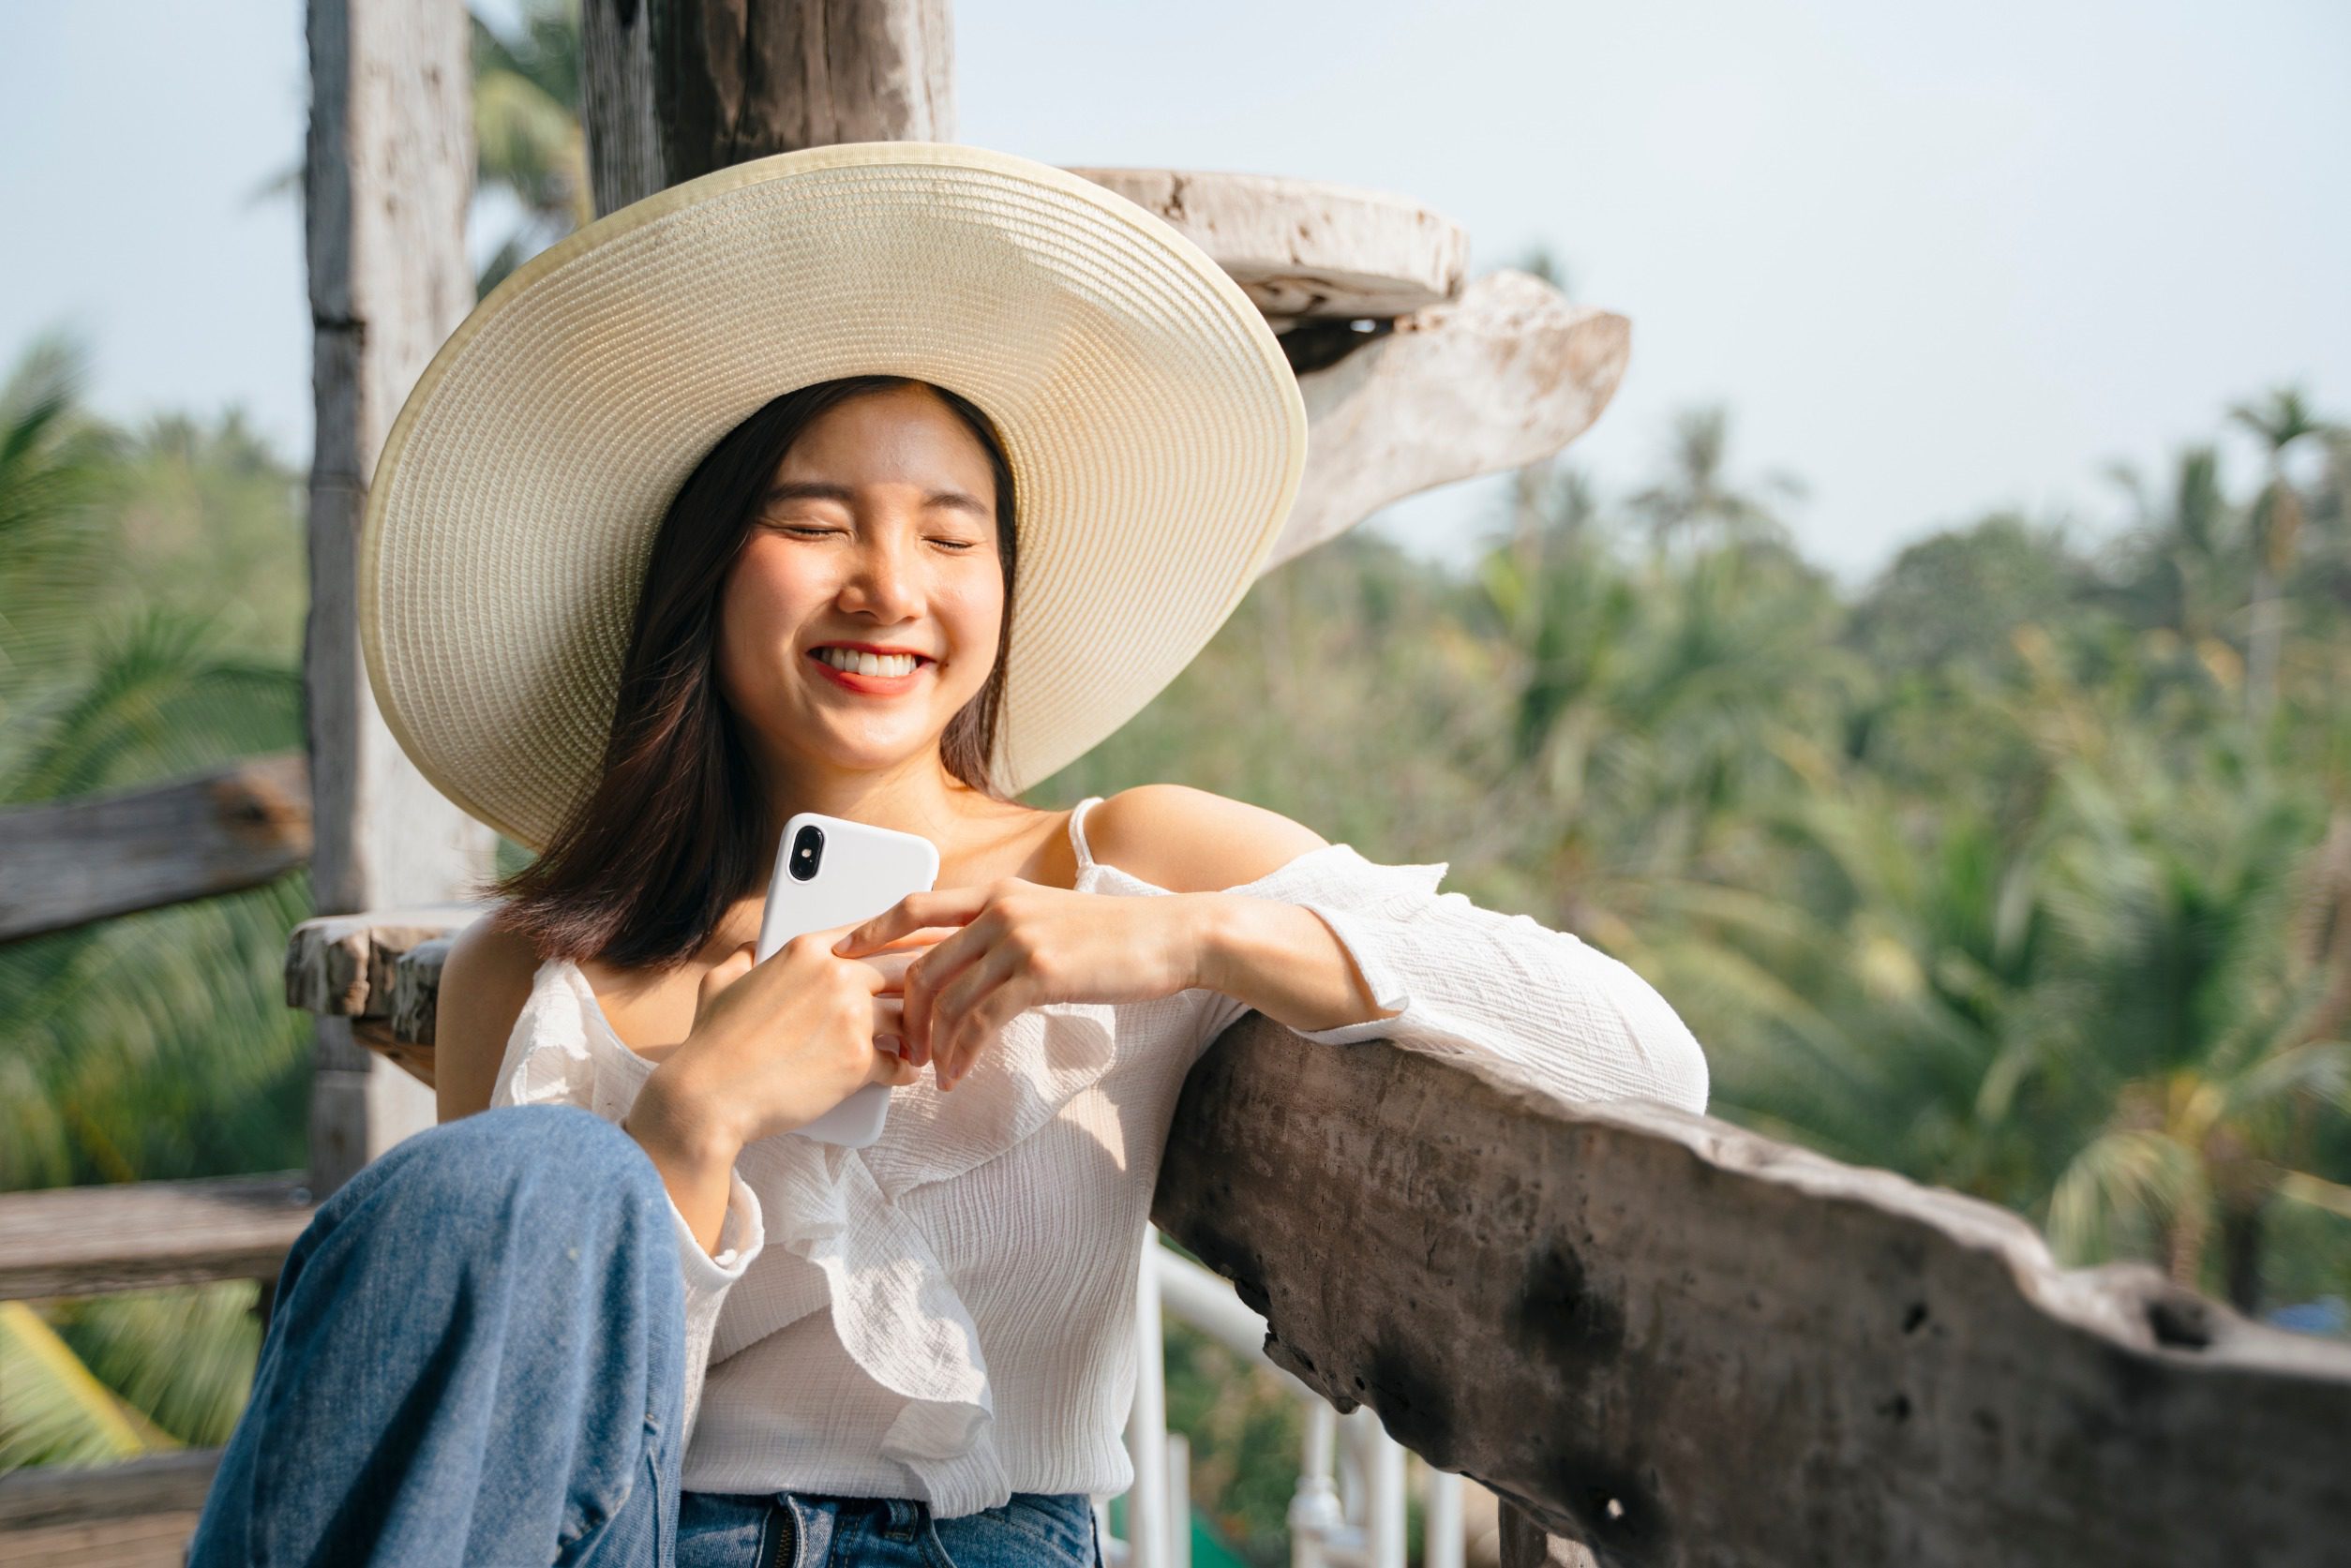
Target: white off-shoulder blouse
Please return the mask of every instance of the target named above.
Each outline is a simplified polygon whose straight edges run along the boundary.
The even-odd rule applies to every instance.
[[[1246,1007],[1201,987],[1144,1003],[1045,1005],[1017,1015],[949,1095],[927,1080],[895,1090],[880,1140],[859,1151],[779,1134],[740,1152],[716,1256],[675,1216],[686,1309],[685,1488],[741,1493],[780,1490],[921,1498],[944,1517],[1003,1504],[1013,1491],[1118,1494],[1134,1479],[1121,1439],[1135,1380],[1132,1330],[1140,1247],[1178,1090],[1192,1063]],[[1705,1056],[1672,1008],[1631,969],[1572,936],[1435,891],[1448,864],[1385,865],[1334,843],[1229,891],[1310,907],[1342,940],[1388,1017],[1304,1035],[1333,1045],[1376,1038],[1457,1058],[1479,1073],[1575,1100],[1648,1098],[1702,1113],[1709,1090]],[[543,964],[505,1051],[491,1104],[570,1102],[618,1122],[655,1066],[618,1038],[577,964],[553,959]],[[1082,827],[1091,796],[1071,816],[1079,891],[1124,897],[1169,891],[1092,858]]]

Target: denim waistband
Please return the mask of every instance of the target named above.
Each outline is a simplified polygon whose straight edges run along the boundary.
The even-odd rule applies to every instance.
[[[771,1494],[688,1494],[686,1513],[712,1526],[727,1516],[743,1520],[744,1528],[723,1531],[738,1544],[729,1548],[719,1539],[680,1541],[680,1568],[740,1564],[776,1568],[937,1568],[941,1556],[960,1568],[1095,1568],[1101,1561],[1092,1501],[1083,1493],[1016,1493],[1002,1505],[953,1516],[936,1516],[923,1500],[840,1496],[785,1490]]]

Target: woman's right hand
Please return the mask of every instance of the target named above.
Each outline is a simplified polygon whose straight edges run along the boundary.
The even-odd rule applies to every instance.
[[[808,1125],[871,1083],[901,1086],[916,1082],[920,1070],[899,1057],[903,972],[921,948],[893,948],[858,958],[838,958],[830,949],[853,922],[789,939],[764,962],[755,962],[755,945],[746,943],[709,971],[699,986],[696,1019],[687,1038],[656,1069],[645,1087],[666,1076],[666,1091],[691,1106],[689,1117],[734,1146]]]

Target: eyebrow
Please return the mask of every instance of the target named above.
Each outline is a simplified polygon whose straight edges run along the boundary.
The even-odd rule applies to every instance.
[[[831,483],[804,482],[783,482],[772,485],[762,499],[763,507],[795,500],[821,500],[851,504],[853,498],[849,487]],[[984,520],[992,520],[992,512],[973,496],[951,488],[930,491],[923,503],[931,507],[945,507],[966,511]]]

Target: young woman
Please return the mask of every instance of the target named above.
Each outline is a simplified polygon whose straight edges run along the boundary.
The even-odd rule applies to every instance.
[[[1564,934],[1435,892],[1445,866],[1381,866],[1276,814],[1174,784],[1144,784],[1051,812],[1012,798],[1140,709],[1204,642],[1254,576],[1298,483],[1304,411],[1260,317],[1184,240],[1060,172],[970,148],[898,142],[764,159],[615,215],[486,304],[428,372],[379,470],[361,587],[371,677],[409,754],[452,797],[542,852],[454,947],[442,978],[436,1070],[442,1125],[394,1147],[332,1196],[289,1257],[252,1405],[227,1451],[190,1562],[274,1555],[310,1561],[990,1564],[1099,1562],[1091,1501],[1124,1490],[1138,1253],[1176,1093],[1197,1054],[1250,1008],[1322,1043],[1387,1037],[1560,1095],[1705,1105],[1705,1059],[1669,1006],[1626,968]],[[598,423],[572,382],[532,376],[531,343],[578,342],[595,268],[666,265],[758,318],[764,274],[733,250],[755,193],[821,204],[825,175],[907,175],[920,202],[868,186],[838,193],[834,224],[759,214],[769,246],[861,225],[861,311],[789,310],[736,325],[801,336],[797,363],[890,368],[796,381],[709,437],[716,413],[666,413],[675,479],[608,495],[663,455],[584,439],[525,454],[477,411],[558,431]],[[804,809],[922,834],[941,854],[936,889],[751,962],[782,822]],[[792,1133],[873,1083],[894,1089],[881,1140],[853,1151]],[[1037,228],[1042,203],[1073,233],[1074,272],[974,261]],[[723,366],[669,348],[677,384],[776,376],[768,351]],[[503,621],[467,611],[566,577],[591,585]],[[521,462],[556,489],[510,485],[471,528],[461,497]],[[538,301],[551,325],[462,358]],[[636,278],[626,299],[676,331],[666,290]],[[891,294],[921,318],[929,347],[890,336]],[[595,566],[633,578],[623,626]],[[608,306],[600,332],[631,337],[631,308]]]

